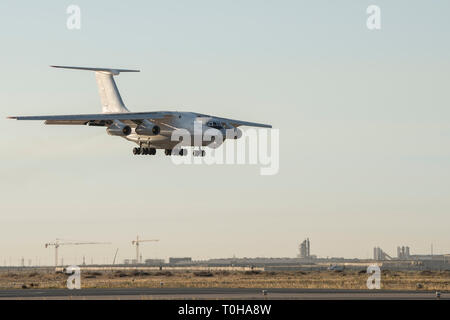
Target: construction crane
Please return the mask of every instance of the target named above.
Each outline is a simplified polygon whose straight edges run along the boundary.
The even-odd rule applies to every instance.
[[[143,240],[139,239],[139,236],[137,236],[135,241],[134,239],[131,244],[136,246],[136,263],[138,263],[140,262],[139,255],[139,247],[141,242],[155,242],[159,241],[159,239]]]
[[[112,264],[114,265],[116,260],[117,255],[119,248],[116,249],[116,250]]]
[[[47,248],[51,246],[54,246],[55,248],[55,266],[58,266],[58,250],[59,246],[64,245],[81,245],[100,244],[111,244],[107,242],[60,242],[64,240],[62,239],[58,239],[58,238],[53,242],[47,243],[45,244],[45,248]]]

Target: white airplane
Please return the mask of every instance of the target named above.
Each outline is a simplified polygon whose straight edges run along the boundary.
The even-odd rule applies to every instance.
[[[180,145],[179,139],[172,140],[173,133],[178,130],[189,133],[191,141],[184,141],[184,145],[194,147],[193,156],[204,156],[206,152],[200,148],[206,146],[217,149],[227,138],[239,139],[242,135],[242,131],[237,127],[242,126],[249,126],[267,128],[272,128],[271,125],[235,120],[191,112],[158,111],[148,112],[130,112],[124,104],[116,85],[113,76],[118,75],[122,72],[139,72],[139,70],[61,66],[50,66],[55,68],[59,68],[94,71],[99,91],[103,113],[93,114],[63,115],[33,116],[18,116],[8,117],[9,119],[24,120],[44,120],[46,125],[82,125],[107,127],[106,131],[109,135],[122,137],[139,145],[132,150],[134,154],[152,155],[156,154],[156,149],[165,149],[165,155],[187,155],[186,149],[176,147]],[[205,136],[206,130],[214,133]]]

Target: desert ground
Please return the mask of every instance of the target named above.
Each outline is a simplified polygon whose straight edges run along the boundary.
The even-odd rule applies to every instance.
[[[286,271],[272,272],[256,270],[248,271],[195,271],[191,270],[181,271],[124,271],[113,270],[109,271],[86,271],[81,273],[81,284],[83,288],[158,288],[162,287],[175,288],[292,288],[319,289],[366,289],[366,282],[369,275],[364,271]],[[450,271],[393,271],[383,270],[381,278],[381,289],[388,290],[431,290],[450,291]],[[68,275],[50,270],[16,270],[0,270],[0,289],[14,289],[53,288],[65,288]]]

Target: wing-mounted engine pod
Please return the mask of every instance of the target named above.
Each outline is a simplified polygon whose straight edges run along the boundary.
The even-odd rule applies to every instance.
[[[234,127],[230,129],[226,129],[226,138],[229,139],[238,139],[242,137],[242,131],[239,129],[235,127]]]
[[[222,145],[223,143],[226,139],[226,132],[224,128],[219,129],[213,128],[212,128],[208,126],[206,130],[204,132],[202,136],[202,146],[206,146],[210,148],[215,149]]]
[[[160,127],[152,122],[148,120],[145,119],[136,127],[135,131],[137,134],[144,135],[158,135],[160,132]]]
[[[109,135],[116,136],[127,136],[132,132],[131,127],[118,120],[114,120],[112,124],[106,130]]]

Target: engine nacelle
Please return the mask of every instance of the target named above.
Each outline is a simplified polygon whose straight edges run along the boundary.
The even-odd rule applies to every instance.
[[[116,136],[127,136],[132,132],[131,127],[118,120],[114,120],[114,121],[106,130],[109,135]]]
[[[217,136],[221,138],[217,139],[216,140],[216,136],[213,136],[211,137],[209,137],[203,141],[202,145],[210,148],[215,149],[219,147],[223,144],[224,140],[222,137],[223,136]]]
[[[202,146],[206,146],[210,148],[215,149],[222,145],[226,138],[225,131],[224,129],[219,130],[219,129],[207,127],[207,128],[204,132],[202,138]]]
[[[238,139],[242,137],[242,131],[239,129],[235,127],[234,128],[226,130],[226,139]]]
[[[148,120],[143,120],[141,124],[140,125],[136,127],[135,131],[137,134],[144,135],[158,135],[160,132],[160,127],[157,125]]]

